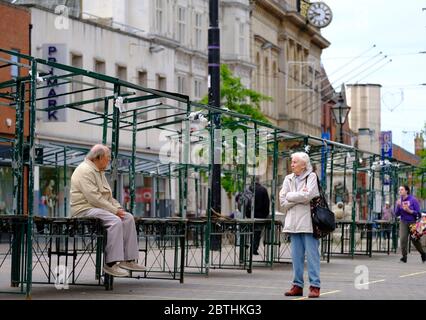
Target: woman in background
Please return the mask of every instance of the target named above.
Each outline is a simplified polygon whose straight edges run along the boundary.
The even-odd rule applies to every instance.
[[[410,236],[410,225],[416,222],[416,221],[420,216],[420,208],[419,204],[417,200],[414,196],[410,194],[410,188],[405,185],[399,187],[400,199],[397,200],[395,210],[395,216],[400,218],[400,240],[401,250],[402,256],[400,260],[401,262],[406,263],[407,261],[407,253],[408,239]],[[426,261],[426,254],[423,249],[420,240],[411,239],[413,244],[421,256],[421,259],[423,263]]]

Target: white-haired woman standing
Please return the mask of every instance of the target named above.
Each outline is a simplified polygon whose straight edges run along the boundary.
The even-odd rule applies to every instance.
[[[293,285],[291,289],[284,294],[287,296],[303,296],[304,281],[303,280],[305,253],[307,257],[307,263],[310,286],[309,298],[317,298],[320,294],[320,265],[319,240],[314,238],[310,208],[310,200],[319,195],[317,180],[317,175],[313,172],[309,157],[305,152],[296,152],[291,155],[291,168],[293,173],[286,176],[284,180],[282,188],[279,195],[280,199],[280,203],[283,208],[286,215],[285,217],[284,232],[290,234],[292,262],[293,264]]]

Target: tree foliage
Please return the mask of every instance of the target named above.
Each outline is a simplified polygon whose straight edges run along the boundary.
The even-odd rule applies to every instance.
[[[220,69],[221,85],[221,106],[233,111],[246,115],[254,119],[270,124],[270,122],[260,109],[260,105],[262,101],[272,101],[272,98],[264,95],[254,90],[247,88],[241,83],[241,78],[234,76],[232,72],[227,65],[222,64]],[[229,117],[222,116],[222,122],[224,126],[230,121]],[[208,101],[208,96],[205,96],[201,102],[207,105]]]
[[[270,122],[262,112],[260,106],[262,101],[272,101],[272,98],[264,95],[254,90],[245,87],[242,83],[239,77],[234,76],[232,72],[227,65],[222,64],[220,69],[221,85],[221,107],[242,114],[249,116],[252,119],[261,121],[270,124]],[[235,179],[234,175],[228,172],[223,174],[221,180],[222,187],[225,189],[229,197],[234,193],[241,189],[238,179]],[[222,114],[221,118],[222,128],[228,128],[232,130],[239,128],[246,130],[246,127],[240,125],[245,121],[239,120],[236,124],[236,120],[230,117]],[[236,164],[236,170],[238,174],[242,174],[242,170],[244,170],[244,165]],[[201,101],[202,103],[207,104],[208,102],[208,96],[205,96]]]
[[[426,199],[426,185],[425,187],[426,181],[426,150],[421,151],[421,161],[419,166],[417,170],[416,169],[417,180],[420,184],[420,187],[418,190],[418,197],[421,199]],[[422,181],[424,185],[421,185]]]
[[[417,181],[420,187],[418,188],[417,197],[421,199],[426,199],[426,149],[423,149],[420,154],[421,160],[419,166],[416,171]],[[423,136],[425,136],[426,132],[426,125],[425,123],[425,128],[422,132]]]

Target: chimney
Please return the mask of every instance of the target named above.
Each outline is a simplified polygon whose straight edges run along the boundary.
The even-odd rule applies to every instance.
[[[424,149],[424,141],[423,134],[421,133],[416,133],[416,136],[414,140],[415,146],[415,154],[418,156],[420,156],[421,151]]]

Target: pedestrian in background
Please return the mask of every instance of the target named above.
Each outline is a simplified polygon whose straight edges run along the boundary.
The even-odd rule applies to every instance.
[[[269,216],[270,208],[270,201],[267,189],[260,183],[260,178],[256,176],[255,185],[255,189],[254,193],[251,185],[241,194],[236,195],[236,201],[238,204],[240,211],[244,211],[246,218],[251,218],[251,210],[253,195],[255,204],[254,207],[254,218],[261,219],[265,219]],[[255,223],[254,225],[253,248],[253,253],[255,256],[259,254],[258,250],[263,230],[263,226]]]
[[[384,230],[382,234],[384,239],[390,239],[390,237],[391,231],[388,229],[392,226],[390,225],[393,221],[394,217],[392,209],[390,206],[390,205],[389,201],[386,201],[382,211],[382,220],[385,220],[387,224],[388,227]],[[385,245],[385,242],[382,243]]]
[[[416,221],[420,216],[420,208],[419,204],[417,200],[414,196],[410,194],[410,188],[405,185],[399,187],[400,198],[397,200],[395,210],[395,216],[400,218],[400,241],[402,257],[401,257],[400,261],[406,263],[407,261],[407,254],[408,240],[410,237],[410,225],[416,222]],[[426,260],[426,254],[423,249],[420,240],[415,240],[411,238],[412,243],[420,254],[423,264]]]

